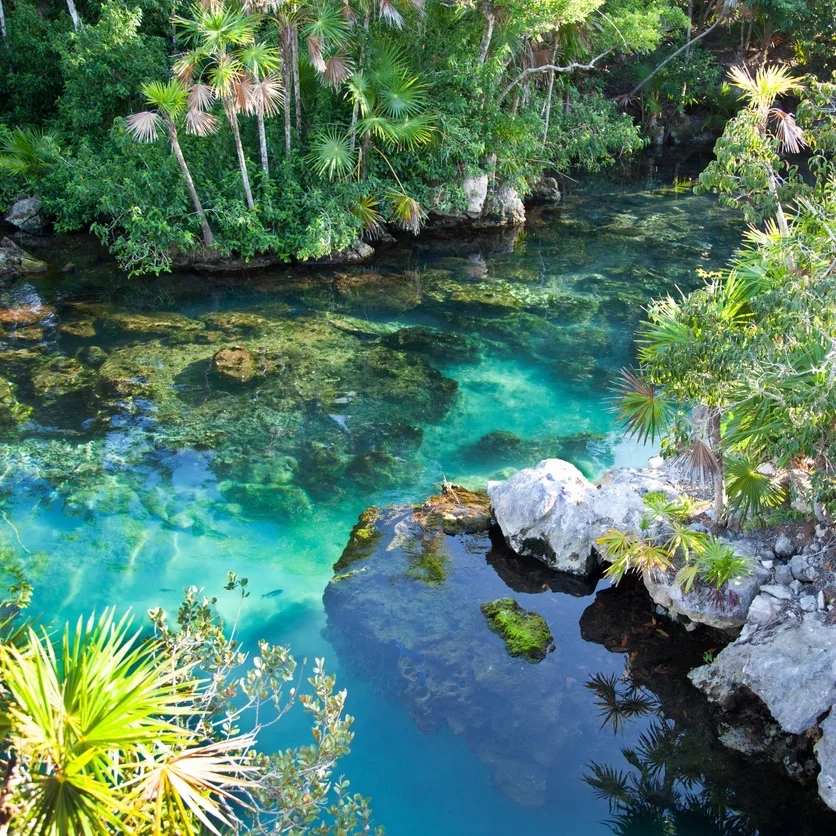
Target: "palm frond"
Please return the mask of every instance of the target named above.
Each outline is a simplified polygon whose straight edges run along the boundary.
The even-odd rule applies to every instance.
[[[187,132],[198,137],[204,137],[215,133],[219,128],[219,122],[216,116],[210,113],[203,111],[190,109],[187,113],[185,120],[185,124]]]
[[[670,424],[673,417],[675,406],[673,401],[665,392],[646,380],[640,378],[628,369],[621,371],[620,381],[617,386],[616,407],[618,418],[630,435],[637,437],[640,442],[653,441],[662,436]]]
[[[383,221],[381,212],[379,210],[379,200],[372,196],[364,196],[359,198],[350,208],[350,212],[362,222],[367,233],[373,237],[378,237],[383,230]]]
[[[333,179],[347,176],[355,167],[357,160],[357,152],[352,147],[350,137],[334,127],[321,132],[312,139],[310,152],[307,159],[314,169],[318,176]]]
[[[427,215],[420,203],[401,189],[392,189],[388,194],[392,210],[393,218],[398,225],[416,235],[420,232],[421,227]]]
[[[758,517],[765,509],[777,507],[786,498],[783,488],[774,477],[762,472],[759,468],[761,463],[754,455],[746,453],[728,458],[726,462],[726,487],[730,504],[735,511],[744,517]]]
[[[144,111],[139,113],[133,114],[126,118],[127,129],[130,135],[135,139],[140,142],[146,143],[154,141],[158,138],[160,126],[162,122],[162,118],[157,111]]]

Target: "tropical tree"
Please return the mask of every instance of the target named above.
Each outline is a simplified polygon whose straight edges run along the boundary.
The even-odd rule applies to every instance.
[[[284,93],[281,81],[274,73],[282,63],[276,50],[261,41],[246,46],[239,51],[238,58],[248,74],[251,90],[245,108],[247,112],[256,116],[258,130],[261,165],[265,175],[269,176],[269,162],[266,135],[265,118],[276,116],[284,100]]]
[[[179,57],[174,65],[175,74],[182,83],[190,86],[192,99],[196,109],[206,109],[216,97],[220,100],[232,133],[247,205],[251,211],[255,208],[240,131],[238,113],[253,108],[253,84],[235,48],[253,44],[258,19],[241,9],[232,9],[215,3],[205,7],[197,4],[192,7],[190,18],[175,16],[174,21],[190,50]],[[201,83],[204,78],[209,84]]]
[[[183,84],[176,78],[165,82],[149,82],[141,87],[147,103],[154,109],[128,116],[127,123],[129,133],[140,142],[152,142],[158,138],[161,126],[165,125],[173,152],[178,162],[196,213],[200,221],[204,245],[211,247],[214,243],[214,238],[180,145],[176,123],[184,116],[186,132],[202,137],[216,130],[216,121],[213,116],[189,105],[189,94]]]
[[[787,167],[781,155],[785,153],[797,154],[805,145],[805,138],[793,115],[774,105],[777,99],[801,90],[801,81],[782,67],[773,66],[759,69],[753,78],[744,68],[735,67],[729,73],[732,85],[740,90],[746,106],[736,117],[730,120],[715,147],[716,158],[700,176],[700,189],[718,192],[722,203],[742,208],[747,221],[754,224],[762,223],[765,218],[775,218],[782,235],[789,235],[788,224],[781,198],[782,187],[788,186],[785,192],[797,192],[802,184],[795,168],[789,168],[784,178],[781,173]]]

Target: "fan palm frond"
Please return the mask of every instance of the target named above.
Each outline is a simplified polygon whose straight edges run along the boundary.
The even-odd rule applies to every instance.
[[[146,143],[155,141],[159,135],[159,130],[163,119],[157,111],[144,111],[139,113],[133,114],[126,118],[127,129],[130,135],[139,142]]]
[[[323,75],[327,83],[336,88],[340,86],[351,74],[353,70],[353,64],[351,60],[347,55],[340,53],[335,53],[326,60]]]
[[[617,386],[616,407],[618,418],[630,435],[637,437],[640,442],[653,441],[662,436],[672,421],[675,408],[673,400],[663,390],[626,369],[621,372],[620,381]]]
[[[350,137],[345,133],[335,128],[329,128],[321,132],[311,140],[311,149],[308,159],[318,176],[333,179],[347,176],[356,166],[357,158],[357,152],[352,146]]]
[[[778,481],[772,476],[759,470],[761,463],[753,454],[742,454],[726,459],[726,487],[730,504],[734,510],[744,517],[758,517],[765,509],[777,507],[785,498],[784,490]]]
[[[381,212],[379,210],[379,200],[372,196],[364,196],[359,198],[350,208],[351,213],[360,220],[363,224],[367,233],[373,237],[378,237],[383,230],[383,221]]]
[[[199,110],[194,110],[190,109],[187,113],[185,120],[186,131],[191,134],[200,137],[204,137],[216,133],[219,128],[219,121],[215,115]]]
[[[426,212],[417,200],[413,198],[401,189],[392,189],[388,195],[392,210],[392,214],[396,223],[403,228],[410,231],[415,235],[419,233],[422,225],[427,216]]]

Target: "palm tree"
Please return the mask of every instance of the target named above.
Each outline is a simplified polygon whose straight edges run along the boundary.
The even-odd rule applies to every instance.
[[[798,153],[805,145],[803,131],[795,122],[794,116],[774,106],[776,99],[800,89],[801,80],[790,75],[786,68],[775,66],[759,69],[753,78],[746,69],[739,67],[732,68],[729,73],[733,85],[741,90],[744,98],[757,119],[757,129],[764,138],[769,136],[770,121],[774,124],[774,137],[778,142],[781,149],[791,153]],[[779,199],[777,177],[774,170],[770,170],[767,176],[769,192],[776,204],[776,219],[782,235],[789,236],[789,226],[781,203]]]
[[[140,142],[151,142],[157,139],[161,125],[165,124],[174,154],[177,160],[188,189],[194,209],[200,220],[204,245],[211,247],[214,243],[214,238],[180,146],[177,129],[177,122],[186,113],[186,131],[202,137],[217,130],[217,120],[211,115],[195,108],[188,108],[189,94],[181,82],[174,78],[165,82],[151,82],[143,85],[142,90],[147,102],[153,109],[128,116],[127,123],[129,133]]]
[[[258,19],[242,10],[234,10],[215,5],[204,7],[198,4],[192,7],[192,18],[174,17],[175,25],[179,26],[191,51],[180,56],[174,67],[177,77],[185,84],[191,85],[194,76],[205,72],[211,96],[219,98],[232,131],[246,200],[249,210],[255,209],[240,132],[237,114],[250,108],[253,94],[253,86],[238,55],[233,51],[237,47],[253,44]],[[210,103],[208,97],[202,97],[201,106]]]
[[[33,182],[60,158],[57,136],[53,132],[32,128],[16,128],[11,130],[0,132],[0,171],[4,171],[14,177]]]
[[[6,779],[4,788],[15,784],[14,792],[4,793],[0,821],[14,819],[15,832],[57,836],[68,833],[102,834],[134,832],[198,834],[206,829],[218,833],[216,825],[231,826],[230,790],[248,786],[242,753],[253,741],[240,738],[207,745],[183,723],[175,720],[193,713],[197,684],[178,660],[156,655],[154,645],[140,641],[127,616],[115,621],[112,609],[78,622],[73,632],[66,626],[60,644],[54,644],[47,633],[29,628],[23,648],[7,642],[0,646],[0,675],[5,687],[0,717],[9,745],[5,753]]]
[[[275,116],[284,100],[284,93],[280,79],[275,74],[281,63],[280,58],[276,50],[261,41],[245,47],[238,52],[238,58],[249,75],[252,91],[246,109],[248,113],[255,114],[257,120],[262,171],[269,176],[269,165],[266,140],[265,117]]]

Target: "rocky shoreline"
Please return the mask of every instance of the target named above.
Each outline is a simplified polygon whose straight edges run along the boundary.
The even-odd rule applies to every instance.
[[[513,591],[562,591],[581,596],[592,593],[608,563],[596,540],[607,529],[618,528],[648,536],[664,536],[664,523],[648,524],[647,497],[661,496],[672,503],[689,493],[657,457],[646,470],[611,469],[593,484],[568,462],[550,458],[501,482],[489,482],[486,495],[452,485],[420,507],[376,510],[357,524],[337,574],[325,594],[331,637],[339,648],[350,639],[337,634],[344,619],[359,620],[373,645],[386,647],[392,622],[404,629],[397,596],[370,618],[363,608],[381,605],[374,592],[378,575],[390,590],[398,577],[410,578],[412,594],[419,597],[418,615],[406,660],[410,681],[398,691],[416,717],[442,717],[468,737],[468,723],[457,708],[438,708],[449,681],[433,664],[444,658],[432,636],[442,629],[443,613],[428,617],[434,596],[427,591],[454,574],[458,538],[469,552],[487,549],[487,560]],[[748,568],[716,589],[699,577],[686,592],[676,578],[676,567],[641,574],[646,620],[663,615],[684,648],[689,635],[711,647],[699,658],[684,652],[683,658],[667,657],[665,666],[680,665],[682,690],[690,711],[711,715],[712,739],[751,764],[769,764],[790,779],[817,788],[823,803],[836,811],[836,662],[836,576],[832,571],[830,530],[799,524],[778,529],[721,532],[718,537]],[[495,601],[482,601],[466,618],[457,599],[459,633],[478,628],[478,612],[532,620],[544,642],[524,649],[488,619],[481,629],[500,633],[508,658],[521,654],[534,664],[547,655],[553,637],[559,647],[562,636],[537,613],[509,597],[497,595]],[[712,522],[698,496],[688,527],[703,532]],[[493,678],[493,698],[512,700],[515,684]],[[496,664],[498,649],[483,636],[472,647],[485,646],[483,664]],[[621,645],[642,647],[641,637],[627,633]],[[708,700],[688,692],[688,679]],[[539,780],[535,767],[528,780]]]

